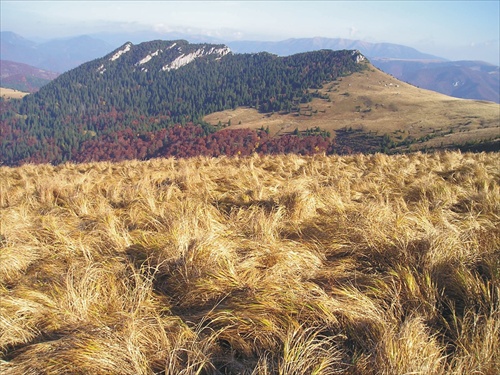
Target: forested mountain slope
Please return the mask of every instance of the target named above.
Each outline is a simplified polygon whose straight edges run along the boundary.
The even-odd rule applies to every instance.
[[[267,53],[234,55],[225,45],[193,44],[180,40],[176,41],[154,41],[137,45],[127,43],[104,57],[87,63],[60,76],[35,94],[27,97],[20,103],[3,103],[2,130],[0,139],[1,163],[12,164],[27,162],[63,162],[69,160],[90,160],[96,157],[89,153],[89,145],[115,143],[119,138],[140,137],[145,144],[132,146],[149,149],[146,154],[135,151],[112,156],[107,152],[101,157],[111,159],[161,156],[169,153],[168,138],[174,124],[202,124],[202,132],[190,131],[193,137],[199,137],[217,130],[200,121],[204,115],[217,111],[245,106],[255,107],[261,112],[290,111],[295,106],[313,99],[309,89],[320,88],[322,84],[365,68],[364,57],[357,51],[333,51],[325,50],[282,57]],[[156,139],[155,145],[147,143],[152,139]]]
[[[335,137],[335,152],[386,152],[391,153],[421,150],[454,149],[484,151],[500,149],[500,105],[496,103],[456,98],[413,86],[387,74],[367,62],[366,69],[324,84],[322,88],[309,91],[314,96],[311,102],[301,104],[291,113],[260,113],[252,108],[241,108],[213,113],[204,117],[204,120],[214,125],[219,123],[230,124],[227,129],[268,129],[272,136],[294,133],[301,136],[311,133],[311,129],[319,129]]]

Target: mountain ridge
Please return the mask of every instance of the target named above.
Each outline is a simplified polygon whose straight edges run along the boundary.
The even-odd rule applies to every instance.
[[[90,61],[61,75],[34,94],[24,98],[20,104],[10,104],[17,113],[10,113],[10,121],[4,127],[1,148],[5,164],[27,161],[48,161],[57,163],[71,160],[85,152],[88,158],[97,143],[101,149],[119,137],[124,137],[135,142],[137,135],[143,143],[161,137],[162,141],[150,147],[145,154],[136,154],[141,158],[172,152],[172,137],[193,137],[200,140],[220,129],[203,122],[202,117],[213,112],[248,105],[264,113],[279,111],[291,112],[300,103],[307,103],[314,97],[308,88],[320,88],[323,83],[365,68],[365,58],[357,51],[339,51],[323,50],[283,57],[267,53],[247,54],[232,54],[225,45],[192,44],[182,40],[162,41],[156,40],[135,45],[128,43],[108,53],[104,57]],[[188,133],[176,134],[175,124],[190,128]],[[216,151],[228,154],[235,142]],[[200,151],[193,151],[177,150],[176,155],[189,155]],[[318,135],[313,142],[323,142],[326,149],[328,142]],[[255,131],[244,135],[253,139]],[[237,133],[225,133],[227,138]],[[128,157],[120,150],[122,157]]]
[[[35,43],[11,32],[1,32],[2,50],[0,54],[0,58],[28,64],[51,71],[62,72],[69,70],[83,63],[101,57],[116,46],[122,46],[127,40],[139,44],[147,40],[164,39],[168,36],[175,36],[169,40],[178,40],[183,39],[198,43],[225,44],[236,53],[245,52],[261,52],[266,51],[283,56],[326,48],[335,50],[342,49],[359,49],[361,53],[369,58],[374,65],[390,74],[394,74],[395,70],[407,69],[410,60],[417,60],[423,63],[436,62],[435,68],[441,70],[448,61],[441,57],[423,53],[411,47],[390,43],[373,43],[350,39],[317,37],[313,38],[295,38],[274,42],[244,41],[226,41],[200,35],[196,36],[179,33],[163,33],[148,31],[143,32],[94,34],[84,36],[54,40],[42,43]],[[459,74],[467,78],[467,84],[460,90],[450,88],[450,80],[421,67],[417,75],[408,77],[396,76],[400,79],[415,85],[457,97],[500,102],[498,96],[499,89],[495,79],[488,77],[487,73],[474,71],[469,67],[461,65]],[[382,62],[388,59],[393,59],[391,67]],[[480,64],[488,67],[488,62]],[[16,40],[20,43],[16,47]],[[428,78],[421,78],[428,74]],[[10,46],[10,50],[4,46]],[[78,49],[73,47],[79,45]]]
[[[390,43],[372,43],[354,40],[338,38],[297,38],[274,42],[244,41],[232,42],[227,44],[237,53],[261,51],[266,51],[283,56],[294,53],[309,51],[319,48],[341,49],[342,48],[357,49],[364,55],[368,57],[373,65],[387,73],[393,75],[399,79],[414,85],[455,97],[467,99],[486,100],[500,103],[500,86],[498,78],[499,67],[489,63],[477,61],[472,64],[480,67],[479,71],[469,64],[458,61],[450,61],[438,56],[423,53],[413,48]],[[453,87],[455,77],[462,77],[458,79],[464,84],[459,88]],[[454,67],[453,73],[446,74],[446,68]],[[496,69],[496,77],[490,77],[489,72]],[[401,74],[400,70],[411,70],[410,74]]]
[[[99,73],[104,74],[106,69],[115,61],[121,58],[126,59],[131,67],[140,68],[141,71],[145,71],[158,60],[165,60],[169,63],[162,64],[161,71],[175,70],[192,62],[196,59],[209,56],[215,56],[215,58],[219,58],[231,52],[227,46],[220,44],[216,45],[210,44],[191,44],[185,40],[166,41],[156,40],[145,43],[135,44],[131,42],[127,42],[113,51],[104,56],[100,61],[104,61],[98,68]],[[189,45],[188,52],[184,49]],[[197,49],[193,50],[191,46],[195,46]],[[127,56],[122,58],[123,54]]]
[[[401,59],[408,58],[428,59],[442,61],[447,61],[444,58],[421,52],[411,47],[390,43],[373,43],[342,38],[333,38],[316,37],[312,38],[292,38],[281,41],[273,42],[249,41],[236,41],[225,43],[236,53],[253,53],[265,51],[283,56],[298,53],[307,52],[319,49],[325,49],[340,50],[345,49],[358,50],[364,55],[370,58],[376,57],[397,58]]]
[[[471,146],[483,150],[498,147],[498,104],[458,99],[418,88],[400,81],[376,68],[357,50],[322,50],[283,56],[268,53],[234,54],[223,44],[193,44],[183,40],[168,41],[156,40],[137,44],[127,43],[97,59],[88,62],[61,75],[34,94],[24,97],[22,101],[0,102],[4,121],[0,122],[0,155],[4,164],[103,160],[144,159],[162,156],[189,157],[199,155],[247,155],[253,153],[294,153],[407,152],[421,149],[464,148]],[[210,121],[208,115],[244,109],[263,115],[258,127],[246,117],[232,119],[231,115]],[[278,132],[272,123],[283,123]]]

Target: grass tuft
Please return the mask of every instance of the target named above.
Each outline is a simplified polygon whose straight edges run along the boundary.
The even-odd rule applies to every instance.
[[[324,156],[303,157],[295,155],[176,159],[103,163],[0,167],[0,372],[4,374],[350,374],[495,374],[500,366],[500,176],[497,153],[479,154],[448,152],[435,154]]]

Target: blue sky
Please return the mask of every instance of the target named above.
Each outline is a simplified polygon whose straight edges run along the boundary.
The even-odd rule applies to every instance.
[[[499,36],[500,0],[478,1],[268,1],[86,1],[38,1],[0,0],[1,30],[15,32],[29,39],[46,39],[96,33],[104,31],[135,31],[152,29],[165,32],[176,31],[191,34],[203,34],[226,40],[281,40],[289,38],[316,37],[346,38],[374,42],[386,42],[407,45],[428,53],[454,60],[482,60],[499,65]]]

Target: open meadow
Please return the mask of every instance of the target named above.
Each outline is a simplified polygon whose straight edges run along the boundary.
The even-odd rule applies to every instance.
[[[497,374],[500,367],[500,153],[441,152],[432,154],[323,156],[304,157],[295,155],[176,159],[78,164],[0,166],[0,374],[15,374],[353,374]]]
[[[204,119],[213,125],[230,123],[229,129],[240,129],[245,128],[256,129],[268,127],[272,135],[290,134],[296,129],[301,132],[318,127],[334,135],[345,128],[369,138],[386,135],[394,144],[394,149],[400,151],[433,149],[490,140],[498,140],[500,136],[500,105],[492,102],[460,99],[416,87],[396,79],[371,65],[367,65],[367,69],[325,84],[320,89],[308,90],[314,96],[311,102],[298,105],[298,110],[288,114],[272,113],[261,113],[253,108],[239,108],[208,114]],[[351,139],[349,144],[356,143],[356,139]],[[497,142],[493,150],[499,150]]]
[[[0,87],[0,97],[7,100],[10,99],[20,99],[25,96],[29,94],[28,93],[8,88]]]

